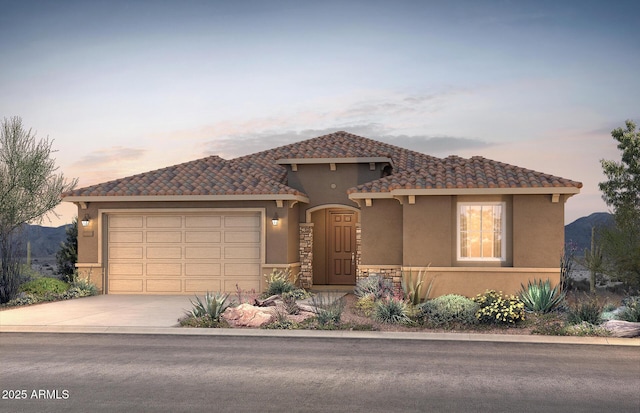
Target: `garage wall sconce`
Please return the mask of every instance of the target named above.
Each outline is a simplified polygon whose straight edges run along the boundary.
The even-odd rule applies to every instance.
[[[272,219],[272,224],[273,226],[277,226],[279,221],[279,218],[277,213],[274,213],[274,215]]]
[[[88,226],[90,222],[90,218],[88,214],[85,214],[84,218],[82,219],[81,223],[83,227],[87,227]]]

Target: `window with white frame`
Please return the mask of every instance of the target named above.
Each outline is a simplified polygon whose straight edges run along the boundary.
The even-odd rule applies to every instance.
[[[504,261],[506,257],[505,224],[505,202],[490,202],[486,203],[458,203],[458,240],[457,255],[459,260],[470,261]]]

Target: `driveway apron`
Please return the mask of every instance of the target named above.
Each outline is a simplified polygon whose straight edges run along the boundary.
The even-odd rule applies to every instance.
[[[171,327],[178,325],[178,319],[184,315],[187,310],[191,308],[190,296],[140,295],[100,295],[95,296],[8,309],[0,311],[0,326],[75,326],[98,327]]]

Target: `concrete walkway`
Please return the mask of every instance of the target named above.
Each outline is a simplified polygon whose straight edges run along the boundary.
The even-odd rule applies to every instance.
[[[180,335],[294,337],[298,338],[313,337],[361,339],[437,340],[456,341],[575,344],[640,346],[640,338],[629,339],[605,337],[579,337],[491,334],[458,333],[403,332],[290,330],[177,328],[178,321],[192,306],[190,302],[191,296],[115,295],[100,295],[98,296],[21,307],[0,311],[0,332],[49,333],[92,333]]]

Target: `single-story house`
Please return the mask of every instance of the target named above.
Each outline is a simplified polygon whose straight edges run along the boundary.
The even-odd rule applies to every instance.
[[[582,183],[479,157],[465,158],[450,156],[443,159],[344,132],[338,132],[229,160],[213,156],[67,192],[63,200],[77,205],[79,221],[77,269],[107,294],[192,294],[206,291],[265,290],[265,276],[274,269],[291,269],[303,287],[322,286],[353,286],[359,278],[379,273],[399,284],[402,273],[426,271],[428,281],[432,280],[432,296],[453,292],[469,296],[491,289],[512,293],[530,279],[550,279],[554,284],[560,281],[560,262],[564,241],[564,203],[580,191]]]

